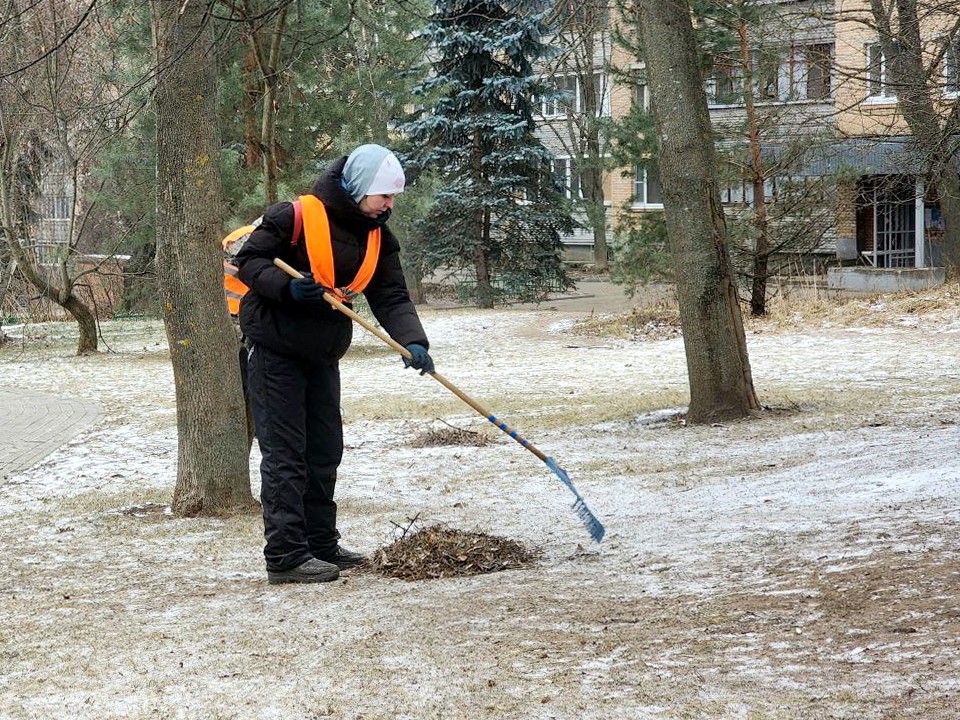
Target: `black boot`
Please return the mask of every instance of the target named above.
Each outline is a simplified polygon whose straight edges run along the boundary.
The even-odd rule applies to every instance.
[[[360,553],[348,550],[338,545],[334,553],[323,556],[322,561],[335,565],[342,570],[360,566],[367,564],[368,560],[367,556]]]
[[[310,583],[327,582],[335,580],[339,577],[339,567],[335,564],[312,558],[297,566],[283,571],[268,571],[268,582],[272,584],[293,583]]]

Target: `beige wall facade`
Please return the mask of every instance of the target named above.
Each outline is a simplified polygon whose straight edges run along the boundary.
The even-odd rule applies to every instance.
[[[836,0],[835,12],[837,18],[835,56],[837,127],[842,136],[870,136],[901,135],[906,133],[906,127],[898,108],[895,97],[870,93],[870,48],[877,43],[878,39],[867,0]]]
[[[779,76],[774,75],[774,91],[756,104],[768,120],[762,140],[770,146],[808,136],[810,145],[828,146],[841,167],[864,157],[865,167],[885,156],[880,150],[870,150],[882,138],[902,138],[909,133],[883,65],[878,71],[878,38],[868,0],[773,0],[755,4],[765,12],[763,25],[751,29],[751,47],[762,53],[782,54]],[[606,61],[619,72],[606,73],[610,87],[609,111],[614,122],[628,115],[636,98],[636,84],[644,84],[645,66],[627,50],[608,39]],[[857,228],[859,203],[856,177],[848,177],[836,191],[831,208],[824,208],[834,219],[821,252],[830,253],[841,239],[845,245],[863,245],[864,228]],[[657,206],[632,202],[636,186],[633,167],[610,170],[604,184],[608,208],[610,241],[620,216],[661,211]],[[793,92],[793,64],[810,60],[810,49],[830,48],[827,76],[828,92],[813,95],[805,83],[798,97]],[[960,0],[955,4],[940,5],[940,12],[923,12],[922,34],[928,41],[926,64],[935,65],[933,53],[942,52],[945,30],[954,27],[960,17]],[[735,144],[744,142],[744,109],[733,94],[726,106],[708,92],[714,130]],[[911,170],[898,166],[862,171],[910,175]],[[939,95],[943,105],[958,103],[956,92]],[[822,172],[825,178],[832,170],[799,167],[800,172]],[[943,60],[933,73],[934,78],[943,78]],[[786,100],[779,88],[787,84],[792,92]],[[812,161],[814,167],[826,167],[822,159]],[[921,12],[931,4],[921,1]],[[855,148],[844,143],[866,143]],[[817,87],[824,88],[822,74]],[[960,57],[960,44],[955,55]]]
[[[877,67],[878,55],[871,56],[871,48],[878,47],[879,39],[868,0],[836,0],[835,7],[837,21],[836,68],[838,79],[836,101],[839,132],[846,136],[886,136],[909,135],[909,129],[898,107],[895,88],[889,85],[888,69],[883,59]],[[946,35],[954,31],[960,15],[960,4],[919,1],[918,5],[924,49],[924,66],[930,70],[930,86],[935,102],[945,109],[956,102],[956,95],[945,86],[944,43]]]

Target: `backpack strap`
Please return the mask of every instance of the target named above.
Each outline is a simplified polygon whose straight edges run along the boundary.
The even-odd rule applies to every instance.
[[[294,211],[294,223],[293,234],[291,240],[291,245],[295,246],[298,244],[303,225],[303,213],[301,200],[297,199],[292,203]]]

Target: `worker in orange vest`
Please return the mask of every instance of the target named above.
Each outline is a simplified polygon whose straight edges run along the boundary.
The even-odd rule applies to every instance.
[[[322,582],[337,579],[341,570],[364,563],[365,557],[340,545],[334,492],[343,451],[339,362],[352,342],[352,321],[322,299],[326,291],[347,304],[361,291],[380,325],[413,355],[405,364],[423,372],[433,372],[429,343],[406,286],[399,258],[399,243],[386,224],[397,195],[404,190],[405,174],[395,155],[385,147],[367,143],[329,165],[301,202],[303,237],[291,240],[296,219],[293,205],[286,201],[270,206],[236,257],[239,278],[249,288],[240,304],[240,324],[248,350],[247,371],[259,446],[261,451],[261,500],[264,520],[266,569],[269,583]],[[305,276],[293,279],[273,263],[279,257]]]

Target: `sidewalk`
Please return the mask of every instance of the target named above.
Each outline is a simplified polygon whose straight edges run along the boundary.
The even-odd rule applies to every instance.
[[[46,456],[95,423],[99,415],[99,409],[92,403],[77,398],[48,396],[18,389],[0,387],[0,478],[0,482],[34,465]]]
[[[539,304],[515,304],[508,307],[523,309],[553,310],[582,313],[611,314],[626,313],[636,307],[650,307],[658,304],[675,302],[675,295],[672,286],[661,284],[652,284],[642,288],[631,298],[625,293],[624,288],[605,279],[587,277],[576,279],[576,289],[567,293],[554,295]]]

